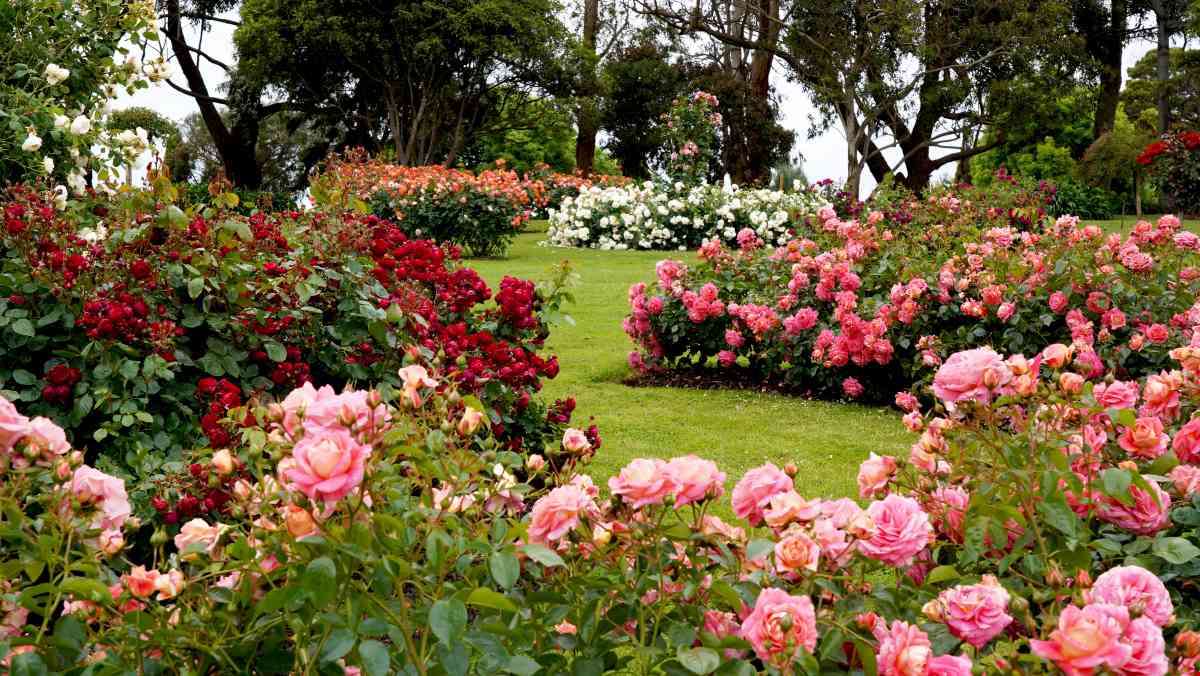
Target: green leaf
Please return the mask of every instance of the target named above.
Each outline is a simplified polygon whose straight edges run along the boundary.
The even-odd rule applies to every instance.
[[[1180,565],[1195,559],[1200,553],[1200,549],[1183,537],[1162,537],[1155,541],[1152,548],[1153,553],[1171,564]]]
[[[358,651],[364,670],[368,676],[384,676],[390,671],[390,657],[387,647],[379,641],[373,640],[366,640],[359,645]]]
[[[1079,518],[1070,508],[1061,494],[1055,494],[1054,498],[1044,500],[1037,505],[1037,509],[1049,525],[1068,537],[1073,538],[1078,537],[1080,526]]]
[[[522,676],[531,676],[541,670],[542,666],[532,659],[522,655],[515,655],[510,658],[505,668],[505,672]]]
[[[721,664],[720,656],[712,648],[698,647],[688,649],[680,648],[676,655],[680,663],[692,673],[702,675],[709,674],[716,670]]]
[[[505,611],[513,612],[517,611],[517,606],[507,597],[491,589],[484,587],[480,587],[472,591],[466,602],[471,605]]]
[[[36,336],[36,332],[34,326],[30,320],[26,318],[21,318],[13,322],[10,326],[13,332],[19,335],[30,337]]]
[[[925,582],[928,584],[934,584],[948,580],[956,579],[960,577],[960,573],[953,566],[947,565],[943,565],[935,568],[927,575]]]
[[[204,279],[201,277],[196,277],[189,280],[187,284],[187,291],[190,298],[194,299],[198,298],[203,290],[204,284]]]
[[[13,378],[18,384],[27,386],[36,383],[37,377],[32,373],[22,369],[15,369],[12,374]]]
[[[1103,492],[1108,496],[1126,504],[1133,505],[1133,497],[1130,492],[1130,487],[1132,480],[1132,475],[1128,470],[1117,468],[1108,468],[1101,473],[1101,483]]]
[[[429,616],[430,628],[441,643],[450,646],[461,636],[467,625],[467,611],[465,605],[457,599],[451,598],[438,600],[431,608]]]
[[[326,639],[321,651],[319,660],[322,662],[333,662],[345,656],[353,647],[356,640],[354,633],[345,628],[339,628],[332,631]]]
[[[565,561],[555,552],[541,545],[533,544],[527,544],[523,546],[522,550],[528,557],[546,567],[565,566]]]
[[[274,341],[269,341],[264,344],[265,350],[269,358],[273,361],[278,363],[283,362],[287,359],[287,349],[281,344]]]
[[[775,543],[768,539],[760,539],[751,540],[746,547],[746,559],[749,561],[754,561],[762,559],[767,555],[774,550]]]
[[[327,557],[321,557],[310,562],[306,568],[302,581],[302,586],[309,595],[315,607],[321,608],[329,604],[338,593],[336,568],[332,560]]]
[[[35,652],[20,653],[12,658],[9,672],[10,676],[43,676],[48,673],[47,666],[39,654]]]
[[[520,565],[515,555],[508,551],[496,551],[489,558],[489,569],[493,578],[501,588],[509,589],[516,583],[520,573]]]

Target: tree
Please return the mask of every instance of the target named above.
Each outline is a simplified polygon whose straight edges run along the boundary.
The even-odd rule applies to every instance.
[[[397,162],[404,164],[453,163],[483,128],[511,119],[511,112],[536,99],[537,86],[558,74],[550,58],[563,33],[551,0],[444,0],[424,2],[357,0],[333,3],[320,0],[245,0],[242,9],[242,24],[235,33],[240,72],[249,83],[286,98],[289,107],[328,120],[341,119],[341,132],[347,136],[363,135],[390,146]]]
[[[158,143],[163,144],[165,157],[171,156],[181,141],[179,129],[173,121],[146,107],[133,107],[110,113],[108,121],[109,130],[116,132],[128,130],[135,131],[140,128],[146,131],[151,147]],[[127,183],[133,183],[132,163],[127,163],[126,168]]]
[[[1156,51],[1155,49],[1156,78],[1158,83],[1156,104],[1158,127],[1159,133],[1166,133],[1170,124],[1169,92],[1166,84],[1170,76],[1170,40],[1172,35],[1182,32],[1185,27],[1185,16],[1188,8],[1186,0],[1145,0],[1150,11],[1155,17]]]
[[[1170,50],[1168,78],[1162,79],[1157,72],[1158,56],[1156,51],[1145,54],[1128,72],[1129,80],[1121,96],[1121,100],[1128,115],[1135,123],[1142,124],[1146,128],[1160,133],[1161,115],[1160,100],[1165,101],[1169,124],[1184,128],[1200,128],[1200,50],[1189,50],[1177,48]]]
[[[298,113],[284,112],[270,117],[261,127],[255,152],[255,161],[262,179],[257,189],[278,193],[295,193],[303,190],[307,182],[308,173],[328,152],[328,142],[313,130],[313,126]],[[225,167],[219,151],[204,121],[199,114],[193,114],[184,120],[181,131],[181,141],[174,147],[168,146],[166,158],[175,179],[207,184]]]
[[[1069,9],[1063,0],[1048,0],[1030,3],[1013,0],[934,1],[794,0],[779,3],[778,20],[763,11],[756,15],[768,25],[779,24],[779,41],[771,45],[769,31],[759,30],[753,40],[728,29],[716,7],[725,3],[700,3],[693,6],[683,0],[640,0],[645,12],[680,30],[699,32],[724,45],[770,51],[788,66],[790,76],[810,91],[821,113],[815,132],[839,123],[847,140],[847,169],[849,190],[857,192],[863,169],[869,169],[877,180],[902,168],[901,181],[911,189],[922,190],[940,167],[975,156],[995,145],[961,146],[965,133],[988,126],[1000,129],[1025,112],[1024,103],[1007,94],[1013,82],[1036,76],[1054,83],[1073,75],[1070,55]],[[902,157],[894,165],[888,162],[883,151],[896,148]],[[957,151],[935,157],[933,150],[947,148]]]
[[[505,161],[508,168],[521,173],[529,172],[540,165],[547,165],[553,172],[572,173],[575,167],[575,138],[572,128],[572,115],[568,105],[551,99],[543,99],[532,104],[536,111],[523,126],[502,125],[494,130],[484,130],[479,133],[475,142],[462,153],[460,160],[463,165],[478,168],[492,166],[496,160],[501,159]],[[527,111],[521,110],[520,115],[525,118]]]
[[[667,50],[653,43],[647,35],[641,44],[626,49],[605,65],[603,73],[607,95],[601,102],[601,126],[609,136],[606,147],[620,164],[625,175],[638,179],[648,178],[659,151],[665,143],[661,119],[668,111],[674,98],[685,92],[687,78],[683,71],[669,63]]]

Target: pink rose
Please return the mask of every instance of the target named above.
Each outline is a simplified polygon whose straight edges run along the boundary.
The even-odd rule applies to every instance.
[[[693,455],[671,459],[666,466],[666,471],[672,475],[677,486],[675,506],[700,502],[723,495],[726,475],[719,471],[716,464]]]
[[[933,531],[929,518],[916,501],[909,497],[893,494],[872,503],[866,510],[875,525],[874,534],[868,539],[860,542],[859,547],[866,556],[894,566],[909,566],[917,554],[926,548]]]
[[[1193,418],[1181,427],[1176,433],[1172,443],[1172,447],[1177,458],[1184,463],[1200,463],[1200,418]]]
[[[1094,386],[1093,395],[1098,405],[1105,409],[1116,409],[1133,408],[1136,404],[1139,394],[1138,384],[1134,382],[1115,381],[1110,384],[1101,383]]]
[[[961,656],[944,655],[930,659],[927,666],[927,670],[924,676],[970,676],[972,673],[972,662],[970,658],[965,656]]]
[[[1099,576],[1088,593],[1087,598],[1090,603],[1103,603],[1122,606],[1128,608],[1132,617],[1144,616],[1160,627],[1172,624],[1174,620],[1174,610],[1170,595],[1162,581],[1151,572],[1138,566],[1121,566],[1110,569]]]
[[[766,508],[762,510],[763,519],[769,527],[778,531],[793,522],[804,523],[811,521],[821,515],[821,504],[820,500],[808,501],[793,490],[789,490],[773,495],[769,500]]]
[[[220,525],[210,526],[204,519],[194,518],[184,525],[174,539],[174,544],[181,554],[183,560],[195,559],[198,555],[197,551],[187,552],[186,550],[193,545],[198,545],[207,555],[212,556],[216,549],[221,533]]]
[[[774,547],[776,571],[780,573],[798,573],[803,570],[816,571],[819,564],[821,549],[817,542],[801,531],[790,531]]]
[[[768,463],[746,473],[734,488],[731,496],[733,509],[736,516],[745,519],[753,526],[757,526],[763,519],[763,511],[768,505],[773,496],[793,489],[793,482],[787,475],[772,463]]]
[[[570,453],[575,454],[580,454],[590,450],[591,446],[584,431],[574,428],[569,428],[564,433],[562,444],[563,449]]]
[[[19,413],[13,404],[3,397],[0,397],[0,453],[8,452],[26,433],[29,423],[29,419]]]
[[[1120,641],[1129,623],[1129,613],[1124,607],[1106,604],[1090,604],[1082,609],[1076,606],[1067,606],[1060,614],[1057,627],[1052,633],[1049,640],[1029,640],[1033,653],[1041,657],[1052,661],[1067,674],[1078,675],[1092,674],[1099,667],[1107,667],[1115,671],[1128,661],[1132,653],[1130,646]]]
[[[1164,343],[1169,339],[1169,333],[1167,327],[1162,324],[1155,323],[1149,326],[1145,332],[1146,339],[1153,343],[1159,344]]]
[[[530,542],[541,544],[550,544],[562,538],[579,524],[580,516],[596,511],[596,506],[591,496],[580,485],[568,484],[556,488],[535,502],[531,512],[528,533]]]
[[[160,575],[157,570],[152,569],[148,570],[143,566],[140,565],[132,568],[123,578],[125,585],[129,590],[132,595],[138,598],[147,598],[154,593],[157,579]]]
[[[991,576],[985,575],[981,584],[955,587],[942,592],[937,599],[941,620],[949,627],[951,634],[980,649],[1006,628],[1014,619],[1006,612],[1010,594]]]
[[[877,669],[879,676],[925,676],[932,657],[932,646],[927,634],[917,627],[895,619],[887,629],[877,627],[877,636],[880,642],[877,658]]]
[[[919,406],[919,402],[915,396],[908,392],[897,392],[894,399],[895,405],[902,410],[908,412],[913,412],[917,410]]]
[[[303,386],[293,389],[280,404],[284,413],[282,425],[289,434],[297,434],[301,421],[301,417],[309,404],[320,396],[335,396],[334,389],[326,384],[319,392],[310,382],[306,382]]]
[[[85,505],[95,505],[98,510],[91,523],[92,527],[103,530],[120,529],[132,512],[123,480],[108,475],[89,466],[83,465],[76,469],[73,475],[71,486],[72,493],[79,502]]]
[[[897,468],[896,459],[890,456],[879,456],[872,451],[867,460],[861,462],[857,478],[860,497],[869,498],[885,490],[890,480]]]
[[[457,430],[461,436],[469,436],[475,433],[482,423],[484,416],[482,412],[470,406],[465,406],[462,414],[457,426]]]
[[[1048,346],[1041,351],[1041,362],[1051,368],[1060,368],[1067,364],[1071,360],[1074,350],[1070,347],[1061,343],[1056,343]]]
[[[851,377],[843,380],[842,389],[845,396],[851,399],[855,399],[861,396],[865,390],[861,383],[856,379]]]
[[[1172,481],[1177,492],[1186,498],[1200,491],[1200,467],[1194,465],[1182,464],[1173,468],[1167,476]]]
[[[1064,311],[1068,304],[1068,300],[1067,295],[1060,291],[1056,291],[1050,295],[1048,302],[1049,306],[1053,312],[1060,313]]]
[[[67,454],[72,449],[66,438],[64,430],[52,421],[44,417],[39,417],[32,418],[26,429],[25,443],[30,447],[59,456]]]
[[[635,459],[623,468],[618,475],[608,480],[609,489],[615,495],[621,496],[624,501],[636,509],[649,505],[662,503],[666,496],[676,492],[679,487],[675,477],[668,469],[667,463],[659,459]]]
[[[1004,302],[997,308],[997,317],[1002,321],[1006,321],[1011,318],[1015,311],[1015,305],[1010,302]]]
[[[1007,364],[993,349],[985,347],[955,353],[940,367],[935,376],[933,386],[933,393],[948,404],[969,400],[978,401],[985,404],[990,402],[995,391],[1008,383],[1012,379],[1012,374]]]
[[[717,356],[719,365],[726,368],[732,367],[736,363],[737,355],[729,350],[720,350]]]
[[[749,642],[760,659],[771,664],[790,663],[801,649],[814,652],[817,641],[817,633],[814,608],[808,596],[792,596],[782,589],[766,588],[761,591],[751,612],[743,621],[740,632],[742,638]]]
[[[419,391],[423,388],[432,388],[437,386],[437,381],[430,377],[428,371],[422,366],[413,364],[399,370],[399,375],[403,382],[403,395],[406,402],[413,408],[417,408],[423,403]]]
[[[1120,447],[1132,455],[1140,459],[1151,460],[1163,455],[1167,450],[1169,437],[1163,430],[1162,420],[1155,416],[1143,416],[1136,419],[1135,424],[1131,427],[1126,427],[1118,440]]]
[[[1146,617],[1141,617],[1131,621],[1122,640],[1131,648],[1131,655],[1118,672],[1124,676],[1164,676],[1168,673],[1170,664],[1165,654],[1165,641],[1160,627]]]
[[[328,503],[335,502],[351,492],[361,483],[365,470],[365,461],[372,452],[371,446],[359,443],[344,427],[310,429],[293,448],[291,457],[293,462],[284,473],[287,480],[297,489],[313,500],[322,500]]]
[[[1153,492],[1147,492],[1135,485],[1130,486],[1130,493],[1133,498],[1133,505],[1128,505],[1108,496],[1104,496],[1100,499],[1098,513],[1101,519],[1133,533],[1145,535],[1152,535],[1170,524],[1169,513],[1171,502],[1170,497],[1154,481],[1148,482]]]
[[[350,422],[356,429],[367,425],[373,414],[376,420],[386,419],[386,409],[378,404],[373,413],[368,402],[369,391],[349,390],[339,394],[334,393],[333,388],[327,385],[315,391],[315,396],[305,404],[303,415],[303,426],[306,431],[343,427],[343,423]],[[284,403],[286,427],[287,398]]]

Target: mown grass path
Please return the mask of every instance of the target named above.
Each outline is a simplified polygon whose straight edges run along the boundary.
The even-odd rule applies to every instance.
[[[577,323],[554,327],[547,347],[560,358],[561,373],[543,389],[547,400],[573,395],[578,401],[575,423],[581,427],[593,415],[605,441],[589,472],[602,482],[635,457],[669,457],[692,453],[715,461],[727,476],[727,492],[745,471],[767,461],[796,464],[800,470],[798,484],[806,497],[839,497],[853,494],[858,464],[871,452],[906,455],[913,438],[902,426],[896,410],[817,401],[744,390],[706,390],[625,386],[621,381],[630,373],[625,360],[632,345],[619,325],[628,310],[627,289],[637,281],[651,281],[656,261],[668,256],[694,262],[694,253],[620,252],[557,248],[539,245],[544,236],[540,231],[521,234],[504,259],[477,259],[469,262],[495,289],[504,275],[543,280],[552,265],[568,259],[581,278],[581,286],[575,290],[577,303],[566,310]]]

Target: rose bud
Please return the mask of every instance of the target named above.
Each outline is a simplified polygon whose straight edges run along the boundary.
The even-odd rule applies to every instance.
[[[285,521],[288,532],[297,539],[316,534],[318,531],[316,524],[309,512],[295,505],[287,505],[285,508]]]
[[[1042,353],[1043,361],[1049,368],[1060,368],[1070,361],[1073,352],[1072,348],[1060,343],[1056,343],[1046,347]]]
[[[1084,378],[1080,375],[1073,372],[1065,372],[1060,375],[1059,382],[1061,389],[1065,392],[1071,394],[1078,394],[1082,389]]]
[[[527,458],[525,463],[526,469],[532,473],[536,473],[542,470],[545,466],[545,458],[539,454],[533,454]]]
[[[227,475],[233,472],[235,468],[235,461],[228,449],[221,449],[214,454],[210,463],[219,475]]]
[[[483,416],[482,412],[470,406],[466,406],[460,419],[457,426],[457,430],[461,436],[468,436],[473,434],[480,426],[482,422]]]
[[[577,454],[583,453],[590,450],[591,446],[584,432],[578,429],[570,428],[564,434],[562,445],[564,449],[570,453]]]
[[[120,530],[104,530],[99,537],[99,545],[101,550],[108,556],[113,556],[120,552],[125,546],[125,542],[123,534]]]

